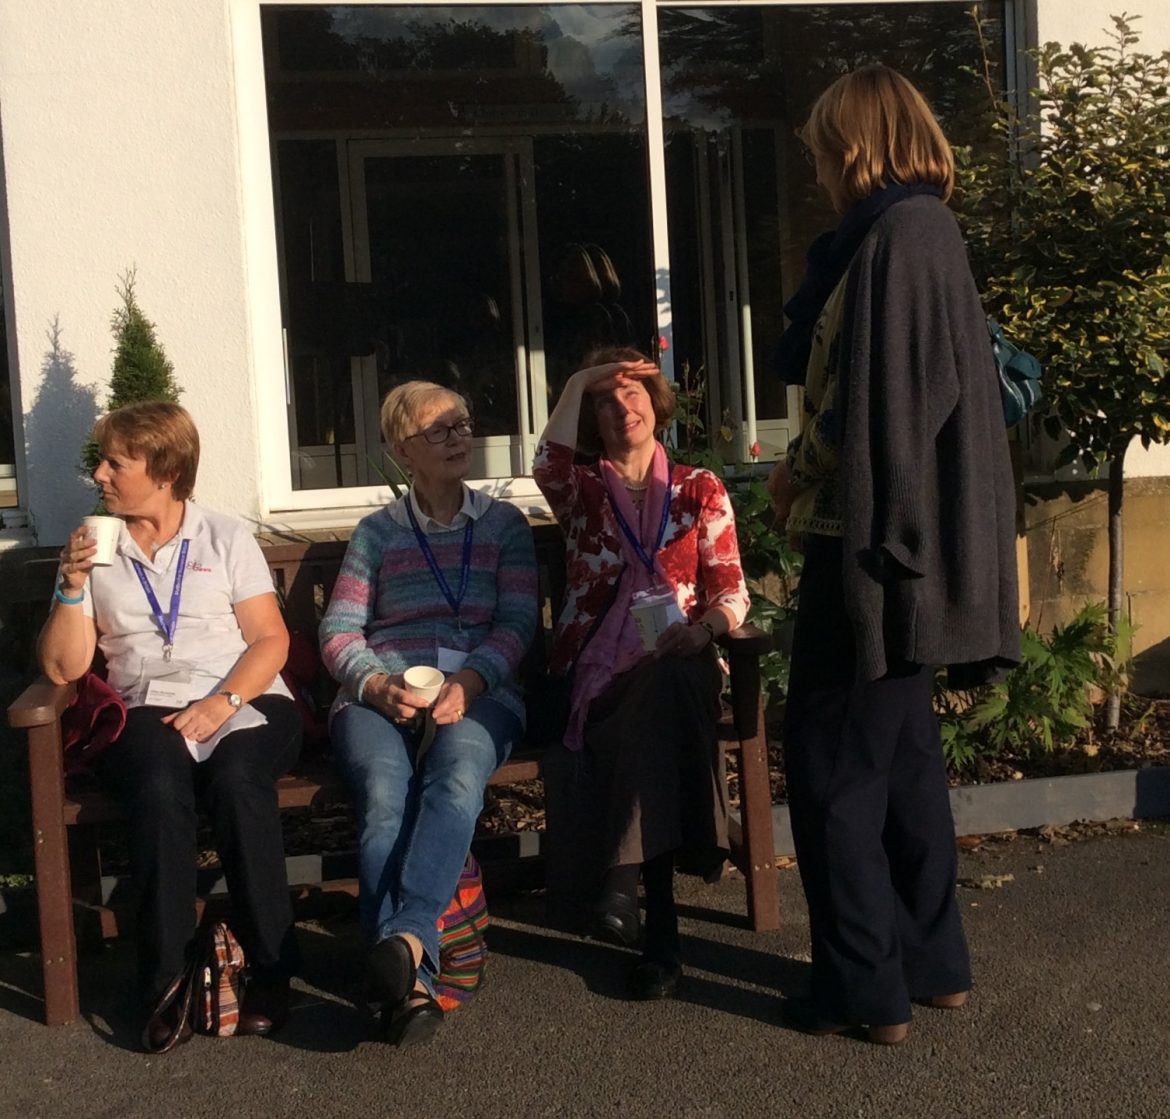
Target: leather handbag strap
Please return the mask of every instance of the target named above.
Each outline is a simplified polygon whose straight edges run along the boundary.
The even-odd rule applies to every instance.
[[[199,949],[193,952],[191,959],[182,971],[173,978],[152,1009],[142,1036],[142,1044],[147,1051],[160,1054],[168,1052],[178,1044],[185,1025],[191,1025],[195,995],[200,985],[200,978],[204,967],[203,938],[198,941]],[[160,1025],[164,1026],[167,1031],[161,1044],[152,1043],[155,1027]],[[175,1008],[173,1020],[168,1022],[168,1012]]]

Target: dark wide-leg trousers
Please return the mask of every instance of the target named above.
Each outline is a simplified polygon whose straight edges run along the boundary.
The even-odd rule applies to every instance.
[[[901,663],[881,679],[861,684],[854,682],[855,643],[842,600],[841,541],[821,536],[809,536],[802,573],[784,735],[789,803],[799,869],[809,910],[812,945],[812,998],[817,1012],[828,1021],[842,1024],[891,1025],[911,1019],[911,1000],[968,990],[971,983],[969,956],[955,895],[957,853],[938,724],[931,704],[933,668]]]
[[[276,782],[295,762],[301,742],[301,721],[291,700],[280,696],[261,696],[251,702],[268,719],[267,726],[235,731],[224,738],[205,762],[195,763],[179,733],[159,720],[170,711],[155,706],[130,709],[125,730],[103,757],[103,775],[121,801],[128,818],[131,871],[138,895],[139,992],[144,1001],[155,1000],[184,965],[186,949],[195,931],[198,805],[207,810],[232,903],[232,925],[251,967],[266,978],[291,977],[299,963],[285,863]]]

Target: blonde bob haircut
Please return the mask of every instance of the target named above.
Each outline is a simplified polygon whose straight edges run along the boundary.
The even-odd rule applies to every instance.
[[[147,476],[156,483],[170,483],[174,498],[183,502],[189,498],[194,488],[200,456],[200,444],[198,432],[189,413],[178,404],[164,401],[151,401],[125,405],[98,419],[92,435],[104,459],[116,446],[132,457],[145,460]]]
[[[954,185],[954,155],[926,99],[903,75],[884,65],[874,64],[857,69],[834,82],[817,100],[798,136],[814,151],[841,168],[840,201],[846,207],[891,184],[927,183],[941,187],[943,202],[950,198]]]
[[[660,372],[638,381],[646,391],[651,401],[655,422],[655,434],[659,435],[669,427],[677,410],[677,399],[673,389]],[[577,450],[586,455],[603,455],[605,450],[601,437],[593,398],[590,393],[582,403],[578,421]],[[583,368],[616,362],[643,362],[651,360],[638,350],[630,347],[603,347],[592,350],[583,360]]]
[[[380,413],[380,425],[384,441],[392,447],[416,432],[413,431],[424,408],[433,400],[442,397],[459,403],[470,417],[470,407],[466,398],[454,390],[432,382],[420,380],[411,380],[396,386],[389,391],[382,402]]]

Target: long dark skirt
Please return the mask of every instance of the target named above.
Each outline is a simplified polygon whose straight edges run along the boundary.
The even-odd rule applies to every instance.
[[[584,733],[600,827],[604,866],[637,865],[674,850],[681,869],[709,877],[718,873],[728,853],[726,772],[716,733],[722,677],[713,651],[693,657],[648,658],[618,678],[593,702]]]
[[[909,1021],[912,999],[967,991],[971,981],[969,958],[955,896],[956,847],[938,725],[931,703],[933,671],[929,666],[898,664],[882,680],[855,683],[853,631],[842,606],[842,542],[810,535],[802,574],[784,736],[790,810],[798,863],[810,914],[814,1005],[823,1019],[844,1024],[882,1025]]]

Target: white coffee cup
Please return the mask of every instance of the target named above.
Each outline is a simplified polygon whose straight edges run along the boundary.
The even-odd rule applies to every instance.
[[[93,563],[97,566],[107,566],[113,563],[123,521],[117,517],[102,515],[85,516],[82,523],[88,534],[97,544],[97,550],[93,557]]]
[[[413,666],[404,672],[404,682],[408,691],[427,700],[428,705],[433,704],[437,698],[445,679],[444,673],[436,668],[428,666]]]
[[[655,649],[659,638],[674,622],[684,620],[673,593],[667,589],[650,591],[636,592],[631,599],[630,612],[640,636],[644,651],[651,652]]]

